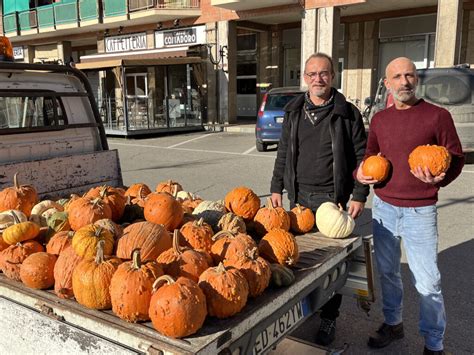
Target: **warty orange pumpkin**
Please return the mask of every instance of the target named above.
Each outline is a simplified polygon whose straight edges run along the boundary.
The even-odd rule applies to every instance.
[[[308,232],[314,227],[315,223],[315,216],[311,209],[297,204],[288,214],[290,218],[290,228],[292,232],[299,234],[303,234]]]
[[[11,245],[0,253],[0,268],[7,277],[13,280],[20,281],[20,271],[21,263],[31,254],[45,251],[42,245],[36,241],[32,240],[29,240],[22,243],[18,243],[14,245]]]
[[[54,267],[54,277],[55,281],[54,286],[54,291],[56,295],[60,298],[66,299],[70,299],[74,298],[74,295],[72,287],[72,275],[75,268],[82,260],[80,256],[76,254],[71,244],[61,252],[58,257]]]
[[[278,228],[289,232],[290,226],[290,218],[286,212],[283,207],[274,207],[271,198],[268,198],[266,207],[260,208],[256,214],[254,218],[254,227],[256,232],[260,237],[264,235],[274,228]]]
[[[40,252],[29,255],[23,262],[20,268],[20,279],[28,287],[36,289],[47,289],[53,286],[55,281],[54,278],[54,267],[57,260],[57,256],[46,252]]]
[[[258,247],[261,256],[272,263],[278,263],[282,265],[294,266],[299,258],[298,246],[294,237],[291,233],[281,229],[271,229],[261,240]]]
[[[181,204],[172,196],[166,193],[151,193],[146,197],[144,208],[144,216],[147,221],[158,224],[163,224],[168,231],[172,231],[180,226],[183,218],[184,213]]]
[[[410,154],[408,160],[409,165],[411,170],[413,170],[419,166],[422,168],[427,167],[433,176],[437,176],[447,171],[450,165],[451,161],[451,156],[448,150],[444,146],[430,145],[422,145],[415,148]]]
[[[236,187],[226,194],[225,199],[225,207],[230,211],[246,220],[250,220],[254,218],[256,214],[260,207],[260,199],[250,188],[243,186],[239,187]]]
[[[4,189],[0,192],[0,212],[8,210],[18,210],[24,213],[28,217],[30,216],[33,206],[38,203],[39,198],[36,190],[33,186],[29,185],[21,185],[18,181],[18,173],[15,173],[14,176],[13,187],[9,187]]]

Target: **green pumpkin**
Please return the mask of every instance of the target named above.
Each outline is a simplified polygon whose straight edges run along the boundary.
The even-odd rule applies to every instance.
[[[270,265],[272,277],[272,284],[278,287],[285,287],[289,286],[294,283],[295,279],[295,277],[293,271],[287,267],[284,266],[280,264],[274,263],[270,264]]]

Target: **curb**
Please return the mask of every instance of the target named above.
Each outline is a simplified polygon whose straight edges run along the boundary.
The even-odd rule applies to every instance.
[[[234,125],[230,124],[231,125],[221,124],[205,124],[203,128],[207,131],[221,132],[248,133],[255,133],[255,125],[237,125],[239,124]]]

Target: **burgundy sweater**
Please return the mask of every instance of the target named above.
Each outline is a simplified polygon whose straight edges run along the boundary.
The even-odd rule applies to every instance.
[[[399,207],[418,207],[431,205],[437,202],[439,188],[447,185],[455,179],[461,172],[464,162],[464,158],[460,142],[450,113],[446,110],[420,99],[413,107],[405,110],[398,110],[393,106],[376,114],[371,122],[365,158],[380,152],[391,162],[392,171],[387,180],[374,186],[374,193],[384,201]],[[411,151],[418,146],[427,144],[445,146],[452,156],[451,164],[444,179],[438,185],[433,185],[422,182],[411,174],[408,162],[408,157]]]

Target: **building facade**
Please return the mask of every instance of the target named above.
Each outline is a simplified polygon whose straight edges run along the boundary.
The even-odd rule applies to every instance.
[[[141,134],[166,130],[189,130],[207,124],[235,123],[240,117],[255,118],[263,94],[271,87],[303,85],[300,79],[305,58],[318,50],[334,57],[337,74],[336,87],[361,110],[365,98],[373,95],[387,63],[395,57],[403,55],[412,58],[418,68],[444,67],[465,63],[474,64],[474,1],[452,0],[399,0],[395,1],[361,0],[48,0],[2,0],[1,30],[11,40],[15,50],[15,60],[26,62],[56,62],[73,65],[85,72],[91,81],[107,133],[121,135]]]

